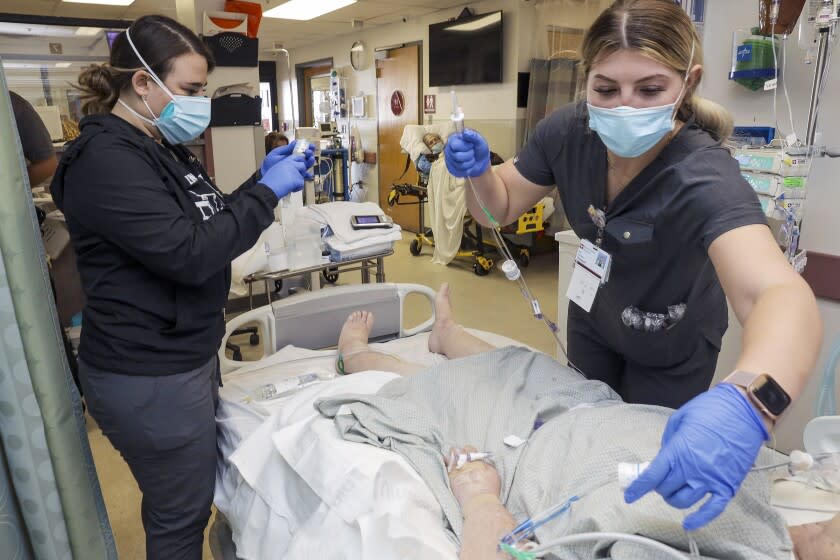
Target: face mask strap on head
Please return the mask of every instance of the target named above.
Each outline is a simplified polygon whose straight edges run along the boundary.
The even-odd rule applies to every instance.
[[[139,51],[134,44],[130,36],[129,29],[126,29],[125,33],[129,44],[139,60],[155,82],[173,101],[175,98],[174,94],[167,88],[163,82],[152,70],[149,64],[145,60],[139,52]]]

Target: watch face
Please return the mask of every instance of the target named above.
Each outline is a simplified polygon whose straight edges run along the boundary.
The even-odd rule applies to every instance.
[[[777,382],[767,375],[761,375],[750,385],[754,396],[766,407],[769,412],[775,416],[779,415],[791,404],[791,398]]]

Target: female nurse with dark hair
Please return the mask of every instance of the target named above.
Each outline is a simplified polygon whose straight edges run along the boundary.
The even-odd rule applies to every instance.
[[[225,328],[224,309],[231,279],[230,262],[256,242],[262,230],[271,224],[279,198],[302,189],[308,168],[315,164],[311,153],[292,155],[293,145],[269,153],[260,169],[231,195],[224,194],[213,184],[204,168],[183,144],[199,136],[210,123],[210,101],[204,94],[208,74],[213,68],[213,58],[196,35],[178,22],[162,16],[143,16],[115,40],[108,64],[88,66],[78,78],[86,116],[81,123],[81,136],[67,149],[51,186],[56,202],[66,215],[86,296],[79,356],[80,376],[90,413],[129,466],[143,495],[141,510],[149,559],[200,559],[214,491],[217,454],[215,414],[220,379],[217,354]]]

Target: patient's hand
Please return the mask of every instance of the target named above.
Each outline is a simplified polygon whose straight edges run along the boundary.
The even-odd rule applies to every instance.
[[[833,521],[809,524],[789,527],[789,532],[794,545],[794,553],[797,560],[840,560],[840,543],[832,534],[832,524],[836,524],[840,518],[839,514]]]
[[[471,499],[483,494],[499,497],[501,486],[499,474],[493,466],[483,461],[472,461],[459,468],[453,468],[449,473],[450,488],[463,509]],[[463,452],[474,452],[478,450],[471,446],[451,450],[456,454]],[[447,458],[447,468],[451,460]]]
[[[452,450],[446,462],[449,470],[449,478],[451,490],[458,501],[464,516],[464,522],[461,540],[460,560],[503,560],[508,558],[507,554],[499,550],[497,545],[501,538],[515,528],[516,522],[513,517],[500,501],[499,497],[501,485],[499,474],[493,466],[482,461],[476,461],[468,463],[459,468],[452,464],[454,455],[463,452],[476,452],[475,447],[467,446],[462,449],[457,448]]]

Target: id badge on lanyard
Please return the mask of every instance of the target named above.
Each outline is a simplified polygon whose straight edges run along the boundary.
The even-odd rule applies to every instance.
[[[606,284],[609,279],[612,259],[610,254],[600,248],[606,223],[604,212],[589,206],[589,213],[598,230],[598,235],[595,244],[585,239],[581,240],[577,253],[571,279],[566,295],[569,299],[588,313],[591,309],[601,285]]]

